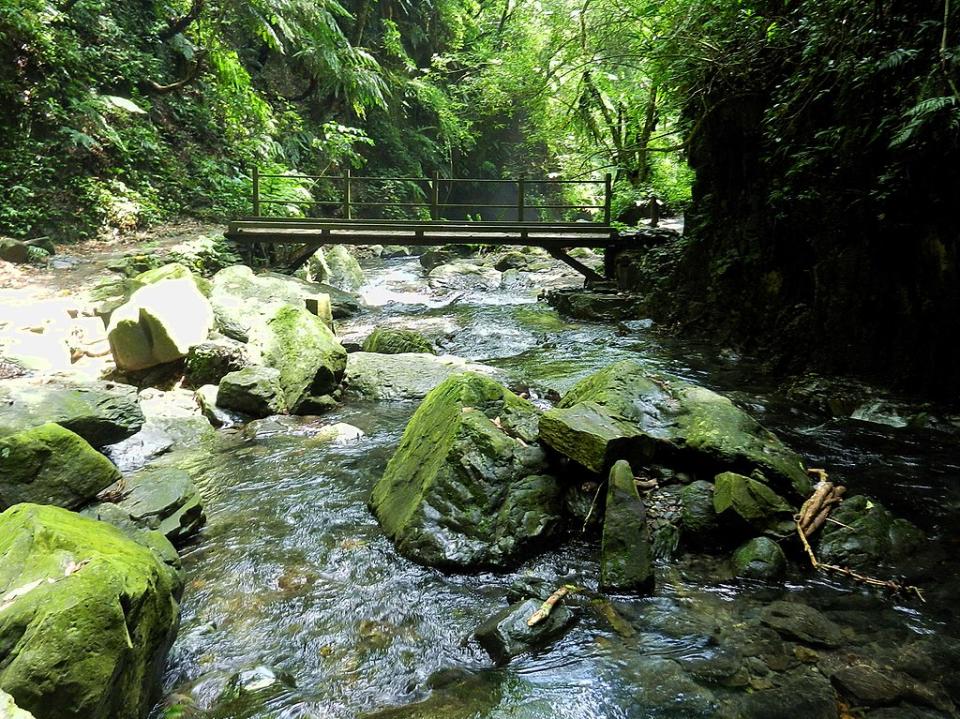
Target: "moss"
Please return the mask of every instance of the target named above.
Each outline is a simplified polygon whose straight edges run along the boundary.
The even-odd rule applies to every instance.
[[[842,524],[827,523],[821,533],[817,550],[818,555],[823,561],[859,568],[894,562],[907,558],[925,539],[923,532],[907,520],[897,518],[883,505],[862,495],[856,495],[845,500],[832,512],[831,517]]]
[[[119,479],[121,475],[114,465],[79,436],[55,423],[48,423],[0,439],[0,508],[6,508],[22,502],[33,502],[73,508],[79,506]]]
[[[547,445],[591,471],[598,474],[604,472],[614,459],[630,452],[624,440],[637,439],[641,434],[634,425],[604,411],[603,407],[594,402],[587,401],[569,407],[549,409],[540,420],[541,437]]]
[[[365,341],[362,348],[364,352],[387,354],[418,353],[426,353],[435,355],[436,351],[432,343],[419,333],[411,330],[384,328],[377,328]]]
[[[174,262],[141,273],[134,277],[133,281],[141,286],[155,284],[162,281],[176,279],[190,279],[204,296],[209,297],[212,289],[210,281],[196,275],[189,269],[181,263]]]
[[[615,591],[650,591],[654,581],[649,531],[646,522],[646,510],[638,493],[630,465],[621,459],[613,465],[609,475],[602,539],[600,574],[600,585],[603,589]]]
[[[717,514],[724,518],[735,516],[755,529],[761,531],[771,528],[778,520],[791,517],[795,510],[781,497],[760,481],[731,472],[726,472],[715,477],[714,508]]]
[[[18,589],[16,599],[5,601],[0,610],[0,642],[5,654],[0,670],[0,683],[21,707],[47,719],[141,719],[153,704],[166,653],[176,632],[180,578],[155,552],[133,541],[112,526],[55,507],[21,504],[0,514],[0,597]]]
[[[732,557],[732,562],[735,574],[738,576],[756,579],[775,579],[784,573],[786,566],[786,558],[780,546],[774,541],[766,537],[757,537],[741,545],[734,553]]]

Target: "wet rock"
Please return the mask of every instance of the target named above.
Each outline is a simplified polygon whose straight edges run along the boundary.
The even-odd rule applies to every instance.
[[[425,252],[420,256],[419,260],[420,264],[428,273],[435,268],[448,263],[452,262],[458,258],[458,253],[445,249],[432,249]]]
[[[576,521],[574,527],[592,530],[601,527],[603,512],[602,506],[594,506],[601,504],[597,493],[602,485],[596,482],[586,482],[580,485],[570,485],[564,490],[563,503],[565,513]]]
[[[364,284],[365,280],[363,272],[357,260],[344,245],[330,245],[323,250],[327,272],[326,276],[318,279],[340,289],[347,290],[357,290]]]
[[[22,242],[8,237],[0,237],[0,260],[18,264],[26,263],[29,258],[29,246]]]
[[[80,506],[120,478],[120,473],[112,463],[76,434],[53,422],[0,438],[0,508],[4,509],[22,502],[31,502],[73,508]]]
[[[739,576],[754,579],[772,580],[782,576],[786,568],[786,558],[779,544],[766,537],[757,537],[740,546],[733,554],[732,561],[735,574]]]
[[[196,390],[195,395],[196,402],[202,414],[214,428],[227,428],[242,424],[246,421],[246,416],[217,406],[216,403],[219,390],[218,385],[204,385]]]
[[[635,446],[645,439],[634,425],[606,411],[604,407],[594,402],[584,401],[569,407],[559,407],[546,411],[541,420],[541,434],[544,442],[553,449],[595,473],[600,474],[618,457],[635,456]]]
[[[410,330],[387,328],[378,328],[363,342],[362,352],[389,354],[416,353],[437,354],[434,346],[428,339],[418,332]]]
[[[492,373],[491,368],[448,355],[437,357],[425,354],[410,354],[388,355],[364,352],[355,352],[348,355],[344,383],[351,394],[367,399],[380,400],[406,400],[421,399],[447,378],[467,370],[482,373]]]
[[[548,303],[563,315],[577,319],[593,321],[616,321],[636,319],[645,316],[646,312],[642,301],[638,296],[619,293],[580,289],[573,290],[565,288],[549,292],[547,296]]]
[[[621,460],[614,464],[609,475],[602,539],[600,574],[600,588],[606,591],[647,592],[652,590],[654,580],[649,530],[646,524],[646,510],[635,485],[633,473],[628,463]]]
[[[327,325],[304,309],[298,309],[291,306],[282,306],[266,318],[265,322],[251,330],[250,343],[259,351],[263,365],[278,370],[285,403],[292,412],[299,413],[298,404],[308,397],[331,393],[338,385],[346,369],[347,353]]]
[[[903,687],[901,682],[875,667],[863,664],[855,664],[841,668],[834,672],[831,677],[836,687],[846,696],[853,698],[856,705],[882,706],[891,704],[903,696]]]
[[[743,658],[736,646],[709,644],[693,654],[680,656],[677,660],[686,672],[699,681],[714,685],[731,686],[744,686],[747,682],[747,677],[743,669]]]
[[[360,312],[362,305],[359,296],[355,294],[325,283],[315,283],[316,289],[320,292],[328,296],[333,319],[345,319],[353,316]],[[313,314],[322,316],[322,308],[319,301],[315,299],[308,299],[306,303],[307,309]]]
[[[5,648],[0,673],[0,683],[21,707],[45,719],[142,719],[154,704],[166,655],[175,636],[179,612],[180,578],[159,554],[132,540],[115,527],[54,507],[23,504],[0,514],[0,596],[4,597],[0,625],[0,646]],[[161,536],[165,552],[176,554]]]
[[[390,259],[411,256],[412,252],[410,247],[399,245],[384,245],[380,256],[385,259]]]
[[[542,601],[538,599],[528,599],[516,603],[502,610],[488,619],[475,631],[474,636],[480,645],[497,664],[502,664],[519,655],[538,649],[559,638],[574,622],[576,618],[573,612],[562,604],[555,606],[547,618],[532,627],[527,625],[528,619],[540,608]]]
[[[719,525],[718,519],[714,506],[714,484],[703,480],[697,480],[685,486],[681,492],[681,522],[684,540],[689,541],[696,545],[713,544],[716,540],[715,536]]]
[[[317,415],[325,413],[337,408],[340,404],[330,395],[324,395],[312,396],[312,395],[302,399],[297,408],[299,414],[306,415]]]
[[[108,321],[113,311],[127,302],[131,295],[138,289],[143,286],[140,282],[128,277],[110,277],[100,281],[88,291],[89,298],[94,303],[93,310],[95,315]]]
[[[790,676],[778,686],[747,695],[739,715],[740,719],[782,719],[786,717],[794,717],[806,719],[839,719],[839,711],[835,693],[829,681],[821,675],[812,672],[797,676]]]
[[[494,266],[495,269],[501,272],[505,272],[508,270],[517,270],[525,268],[528,264],[528,257],[520,252],[513,251],[507,253],[498,259]]]
[[[502,696],[502,673],[489,671],[471,674],[461,670],[441,670],[430,677],[426,683],[433,690],[429,697],[421,701],[402,706],[386,708],[361,715],[361,719],[474,719],[481,716],[486,716],[500,704]]]
[[[220,381],[215,406],[254,417],[265,417],[286,412],[287,406],[283,389],[280,383],[280,372],[273,368],[253,366],[227,375]]]
[[[158,283],[166,280],[181,279],[188,279],[194,283],[198,291],[205,296],[209,296],[211,289],[210,282],[202,277],[193,274],[187,267],[180,263],[174,262],[140,273],[133,278],[134,282],[141,286]]]
[[[452,376],[430,392],[408,423],[399,446],[373,490],[370,505],[387,535],[393,540],[401,554],[421,564],[463,570],[506,566],[516,562],[528,549],[550,537],[560,524],[561,491],[555,479],[544,474],[546,467],[544,452],[537,446],[537,414],[532,405],[490,379],[470,372]]]
[[[480,265],[464,260],[458,260],[447,264],[443,264],[429,271],[428,282],[431,288],[437,290],[488,290],[499,289],[501,285],[501,273],[493,268]]]
[[[114,523],[114,519],[121,516],[126,520],[120,523],[121,528],[132,523],[136,528],[160,531],[174,545],[180,544],[198,531],[206,520],[198,491],[189,475],[184,471],[171,467],[156,466],[144,469],[124,479],[123,498],[111,506],[119,510],[120,514],[110,512],[104,508],[105,503],[98,503],[84,510],[85,515]]]
[[[924,541],[924,533],[907,520],[895,518],[883,505],[864,496],[860,495],[848,498],[832,511],[831,517],[842,524],[828,523],[824,525],[817,547],[817,557],[825,562],[853,568],[873,568],[905,558]]]
[[[107,382],[78,383],[62,381],[48,382],[27,379],[5,380],[0,389],[0,436],[49,422],[54,422],[78,434],[93,446],[97,448],[123,440],[139,431],[145,420],[139,405],[135,388],[125,385]]]
[[[213,313],[209,303],[191,279],[171,279],[142,287],[134,292],[128,301],[112,313],[107,331],[110,347],[118,368],[127,371],[136,371],[167,363],[184,357],[191,347],[206,340],[213,325]]]
[[[761,613],[761,621],[786,638],[791,639],[815,646],[837,647],[843,644],[844,639],[842,630],[838,625],[810,606],[796,602],[777,601],[766,606]]]
[[[713,693],[693,680],[675,660],[659,657],[640,657],[635,667],[631,662],[630,682],[635,687],[631,703],[638,716],[654,716],[666,719],[713,719],[718,716],[719,703]]]
[[[236,265],[220,270],[212,279],[212,288],[210,298],[219,331],[232,339],[247,342],[252,328],[262,323],[265,318],[275,313],[279,307],[285,305],[305,309],[318,317],[328,325],[332,325],[332,314],[330,296],[318,285],[275,273],[254,274],[248,266]]]
[[[726,472],[716,476],[714,484],[714,509],[721,521],[731,526],[748,526],[756,531],[779,531],[781,522],[791,525],[783,530],[789,532],[792,528],[792,517],[794,510],[784,499],[762,482],[733,472]]]
[[[190,348],[186,356],[184,371],[184,378],[189,386],[198,387],[209,384],[217,384],[228,373],[241,370],[246,366],[254,363],[247,345],[238,341],[223,337],[203,342]]]
[[[239,710],[242,715],[250,715],[247,711],[241,710],[241,705],[245,709],[250,700],[257,700],[259,695],[264,698],[282,688],[295,686],[294,677],[284,672],[279,672],[269,666],[259,665],[233,673],[227,680],[225,685],[215,701],[218,708],[229,709],[233,714]],[[258,701],[254,706],[260,706]]]
[[[0,716],[4,719],[34,719],[33,715],[17,707],[12,697],[4,691],[0,689]]]

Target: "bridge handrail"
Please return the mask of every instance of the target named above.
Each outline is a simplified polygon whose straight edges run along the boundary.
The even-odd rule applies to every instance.
[[[469,208],[506,209],[516,208],[518,222],[525,222],[525,210],[530,209],[562,209],[603,210],[603,225],[609,225],[611,219],[612,175],[607,173],[603,180],[543,179],[527,179],[524,175],[511,179],[469,178],[442,178],[437,171],[430,177],[394,177],[356,176],[348,169],[341,175],[322,175],[263,173],[255,166],[252,171],[252,204],[254,217],[262,217],[261,210],[262,205],[275,204],[322,207],[326,206],[341,207],[344,219],[352,219],[352,208],[376,207],[429,208],[431,220],[440,220],[442,208],[465,209]],[[356,202],[352,200],[353,183],[357,181],[400,181],[429,183],[431,194],[430,202]],[[261,193],[260,179],[294,179],[325,180],[343,183],[343,197],[340,201],[280,199]],[[604,186],[604,201],[602,205],[573,204],[529,204],[526,199],[526,189],[528,185],[552,185],[578,184],[595,184]],[[517,188],[517,201],[511,204],[491,203],[452,203],[440,202],[439,191],[440,183],[461,184],[483,183],[515,184]]]

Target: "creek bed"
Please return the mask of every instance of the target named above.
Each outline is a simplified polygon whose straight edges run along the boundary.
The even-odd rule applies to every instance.
[[[509,585],[526,573],[558,585],[569,581],[596,588],[599,543],[574,539],[507,574],[447,575],[403,560],[381,532],[365,504],[417,403],[351,400],[322,421],[351,423],[366,433],[362,440],[338,446],[314,441],[293,429],[251,438],[238,431],[221,432],[217,447],[185,462],[204,496],[209,523],[183,555],[186,579],[181,630],[168,663],[165,684],[169,705],[188,695],[201,711],[169,715],[232,718],[355,717],[433,697],[433,704],[383,713],[383,717],[661,717],[734,716],[746,690],[766,690],[764,671],[804,674],[816,660],[773,641],[758,620],[765,605],[781,599],[799,600],[819,609],[841,626],[851,651],[882,662],[909,646],[958,637],[954,603],[960,559],[940,547],[956,546],[960,471],[954,434],[896,429],[847,420],[827,420],[792,406],[760,379],[752,364],[711,347],[664,337],[646,321],[617,325],[566,320],[537,299],[533,287],[436,293],[428,289],[415,258],[368,262],[364,296],[375,307],[341,326],[343,334],[361,336],[377,325],[406,326],[442,339],[443,351],[500,368],[509,386],[530,388],[535,396],[548,397],[602,366],[628,357],[703,384],[732,397],[807,458],[856,491],[870,493],[941,541],[916,557],[914,574],[928,581],[925,604],[903,598],[891,598],[793,567],[784,584],[772,585],[735,581],[721,558],[693,556],[657,568],[658,589],[652,597],[614,596],[585,608],[573,630],[545,650],[498,668],[467,637],[485,618],[504,606]],[[256,677],[261,667],[276,677],[219,700],[238,671]],[[754,645],[765,638],[777,646],[758,653]]]

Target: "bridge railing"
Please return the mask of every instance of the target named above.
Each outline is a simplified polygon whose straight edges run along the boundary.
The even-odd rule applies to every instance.
[[[429,210],[431,220],[442,220],[444,209],[473,210],[491,209],[510,210],[515,209],[517,222],[526,223],[528,211],[551,210],[602,210],[602,225],[609,226],[611,219],[612,175],[608,173],[603,180],[529,179],[523,176],[511,179],[465,178],[443,178],[435,171],[431,177],[385,177],[353,175],[349,168],[340,175],[318,175],[262,173],[254,166],[252,173],[252,202],[253,216],[262,218],[265,205],[288,205],[337,208],[344,219],[353,219],[354,210],[360,208],[384,208],[388,207]],[[529,202],[528,191],[532,186],[571,185],[603,185],[603,205],[553,203],[543,204]],[[441,202],[440,188],[444,183],[451,187],[457,184],[496,184],[515,187],[515,201],[511,203],[461,203]],[[358,183],[372,183],[407,182],[418,183],[429,190],[429,202],[381,201],[355,201],[353,195]],[[338,185],[341,191],[341,198],[337,200],[300,200],[278,197],[270,192],[269,185],[271,180],[303,180],[313,182],[325,181]],[[264,193],[264,179],[269,188]]]

